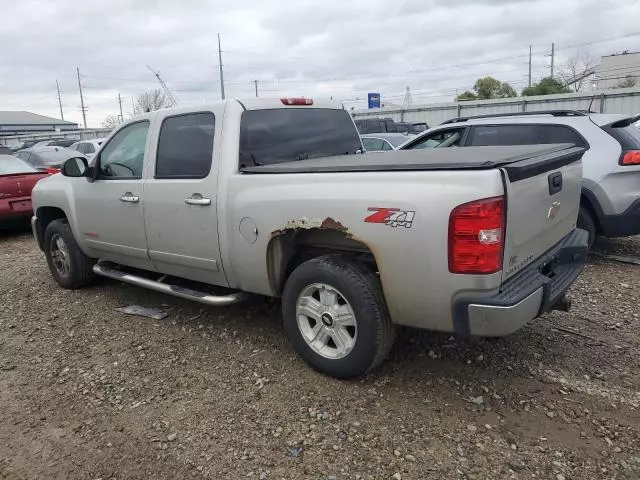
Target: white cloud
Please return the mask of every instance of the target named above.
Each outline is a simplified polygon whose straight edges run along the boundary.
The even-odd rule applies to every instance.
[[[458,91],[471,87],[477,77],[489,74],[511,83],[519,90],[526,85],[528,44],[534,46],[534,80],[548,74],[548,59],[543,56],[555,40],[559,58],[573,53],[577,44],[596,42],[588,47],[595,56],[623,50],[640,50],[640,35],[600,43],[602,39],[639,31],[640,2],[617,0],[447,0],[409,0],[402,2],[375,0],[303,0],[295,2],[224,1],[116,0],[24,0],[3,5],[3,21],[0,27],[0,45],[4,45],[0,67],[0,109],[21,109],[58,117],[55,80],[60,80],[66,119],[81,120],[75,67],[80,66],[90,126],[98,126],[107,114],[118,113],[117,93],[123,94],[125,112],[131,111],[131,97],[159,85],[145,64],[158,70],[182,104],[200,103],[219,99],[216,32],[222,32],[227,96],[253,96],[253,80],[258,80],[261,95],[308,95],[346,99],[365,98],[367,91],[381,92],[384,100],[400,102],[405,86],[411,86],[415,102],[448,100]]]

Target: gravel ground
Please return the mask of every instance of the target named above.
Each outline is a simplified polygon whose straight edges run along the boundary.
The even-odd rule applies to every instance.
[[[277,303],[269,302],[219,309],[182,301],[108,280],[81,291],[63,291],[52,281],[42,255],[28,234],[0,234],[0,479],[130,479],[134,478],[293,479],[501,479],[505,478],[578,479],[640,479],[640,368],[639,315],[640,267],[593,257],[572,291],[575,306],[571,314],[554,312],[506,339],[485,340],[403,329],[389,359],[376,371],[360,381],[337,381],[314,372],[298,359],[282,334]],[[165,309],[170,315],[161,321],[121,314],[114,309],[132,304]],[[615,254],[640,254],[640,240],[609,241],[601,247]]]

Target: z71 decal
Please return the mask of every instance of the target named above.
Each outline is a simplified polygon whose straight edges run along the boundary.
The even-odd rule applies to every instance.
[[[385,224],[392,227],[400,227],[411,228],[415,214],[415,211],[408,211],[395,208],[377,208],[371,207],[367,211],[375,212],[364,219],[364,223],[376,223]]]

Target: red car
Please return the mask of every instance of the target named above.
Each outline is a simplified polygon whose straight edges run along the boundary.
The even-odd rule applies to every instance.
[[[40,171],[34,168],[23,161],[11,155],[0,155],[0,227],[9,226],[27,221],[32,215],[31,192],[37,181],[48,176],[49,173]]]

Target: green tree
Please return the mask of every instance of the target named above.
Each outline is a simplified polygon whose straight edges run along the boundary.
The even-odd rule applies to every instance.
[[[517,95],[516,91],[507,83],[496,79],[490,76],[485,76],[487,77],[480,78],[476,81],[473,88],[474,92],[467,91],[455,98],[458,100],[489,99],[500,98],[505,98],[516,97]]]
[[[465,92],[457,96],[456,99],[460,101],[469,100],[473,100],[477,99],[477,95],[474,93],[470,91],[465,91]]]
[[[537,83],[530,87],[523,89],[522,94],[524,96],[528,96],[545,95],[566,93],[570,93],[573,91],[562,82],[552,77],[545,77]]]

